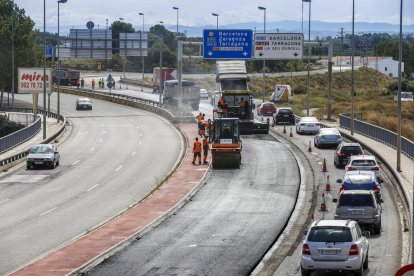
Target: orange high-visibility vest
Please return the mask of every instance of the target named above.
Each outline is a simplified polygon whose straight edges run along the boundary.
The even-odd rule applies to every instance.
[[[202,148],[202,144],[198,141],[196,141],[195,140],[194,145],[193,151],[194,153],[201,152]]]

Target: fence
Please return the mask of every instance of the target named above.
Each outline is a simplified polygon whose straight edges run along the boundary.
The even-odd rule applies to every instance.
[[[358,133],[385,144],[395,149],[397,145],[397,134],[391,131],[359,120],[354,120],[354,130]],[[410,158],[414,160],[414,142],[404,137],[401,137],[401,152]],[[350,129],[351,123],[351,118],[345,115],[348,114],[340,114],[340,126],[346,129]]]

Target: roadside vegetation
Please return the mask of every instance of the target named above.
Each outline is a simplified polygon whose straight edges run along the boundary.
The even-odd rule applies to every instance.
[[[390,130],[396,132],[397,130],[397,102],[394,101],[394,97],[397,93],[396,81],[392,78],[383,75],[371,69],[362,68],[355,71],[355,113],[361,113],[362,120]],[[307,76],[300,76],[296,77],[289,77],[267,78],[265,84],[261,78],[252,78],[250,84],[250,88],[254,93],[256,98],[264,99],[268,101],[272,92],[276,84],[289,84],[292,88],[293,100],[292,104],[282,104],[292,107],[297,115],[306,115],[307,99]],[[332,117],[337,118],[340,113],[351,112],[351,70],[346,72],[334,73],[332,79]],[[328,87],[328,78],[326,74],[310,75],[310,106],[314,111],[313,115],[321,119],[327,117]],[[414,102],[402,102],[402,135],[414,142]],[[401,91],[414,91],[414,81],[404,81]]]
[[[16,123],[17,122],[10,121],[6,115],[0,115],[0,138],[8,135],[21,129],[25,127],[24,125]]]

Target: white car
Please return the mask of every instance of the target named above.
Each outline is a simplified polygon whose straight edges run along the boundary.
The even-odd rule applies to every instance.
[[[208,96],[208,91],[205,89],[200,89],[200,93],[201,99],[208,99],[209,95]]]
[[[357,222],[352,220],[316,220],[310,227],[307,233],[302,246],[301,267],[302,276],[310,276],[313,271],[351,271],[356,275],[362,275],[363,270],[368,268],[368,254],[369,244],[367,238],[363,235],[369,235],[368,231],[363,233],[360,228]]]
[[[92,102],[89,98],[83,97],[82,98],[78,98],[76,101],[76,110],[85,109],[93,110],[92,109]]]
[[[353,155],[355,156],[351,156],[349,160],[347,166],[346,164],[345,169],[348,173],[348,171],[370,171],[374,172],[377,178],[377,179],[381,179],[382,174],[382,170],[380,166],[380,162],[377,162],[375,156],[369,155]]]
[[[300,134],[307,133],[311,133],[315,134],[319,132],[320,128],[320,124],[317,118],[313,117],[301,117],[301,118],[297,124],[296,125],[296,133]]]
[[[52,168],[55,168],[59,163],[60,159],[60,155],[57,148],[52,144],[40,144],[38,145],[34,145],[29,151],[26,162],[28,170],[35,167],[40,166],[44,166]]]

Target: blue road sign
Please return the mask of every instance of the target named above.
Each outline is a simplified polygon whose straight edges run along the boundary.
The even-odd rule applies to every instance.
[[[248,29],[208,29],[203,31],[203,55],[204,59],[252,59],[253,31]]]
[[[53,47],[51,46],[46,46],[46,58],[52,58],[53,56]]]

